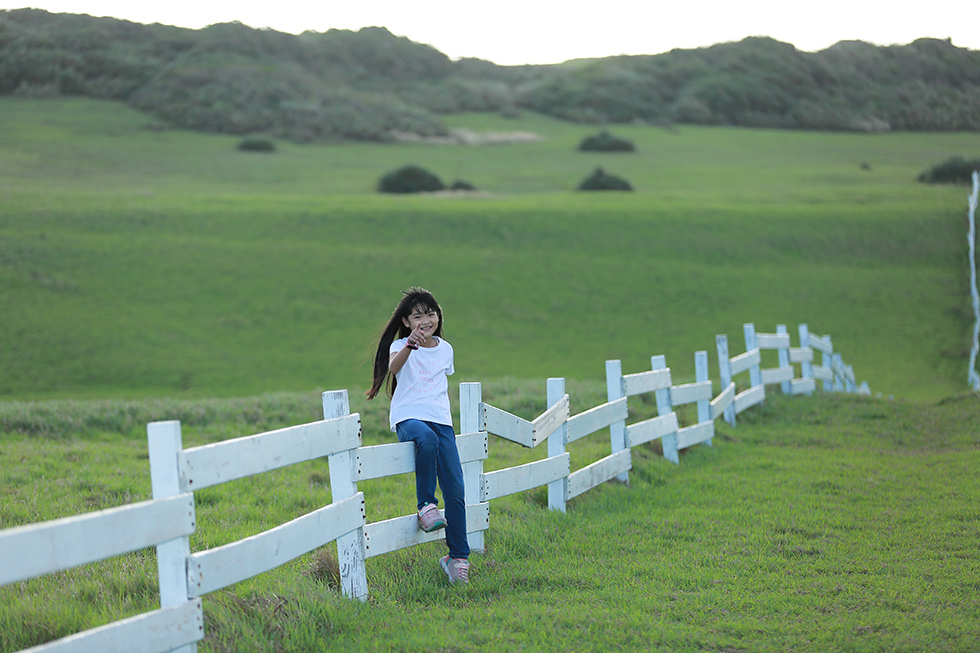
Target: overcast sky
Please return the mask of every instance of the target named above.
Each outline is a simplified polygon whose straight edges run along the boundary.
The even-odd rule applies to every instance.
[[[693,48],[755,36],[769,36],[807,51],[819,51],[841,40],[861,40],[880,45],[904,44],[921,37],[950,38],[956,46],[980,50],[980,0],[948,0],[929,5],[863,0],[825,0],[821,3],[784,0],[701,1],[605,0],[586,2],[520,0],[462,1],[322,0],[285,0],[258,2],[166,0],[158,3],[145,0],[38,0],[37,5],[3,4],[2,9],[33,6],[51,11],[116,17],[143,23],[155,22],[197,29],[214,23],[238,21],[253,27],[267,27],[284,32],[323,31],[333,28],[356,30],[366,26],[384,26],[394,33],[434,47],[453,58],[479,57],[502,65],[556,63],[574,58],[611,56],[619,54],[657,54],[675,48]]]

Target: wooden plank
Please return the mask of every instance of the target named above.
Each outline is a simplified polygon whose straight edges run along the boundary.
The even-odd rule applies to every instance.
[[[488,434],[485,432],[476,432],[472,433],[466,433],[456,436],[456,442],[461,464],[477,461],[487,460],[488,454]]]
[[[790,335],[783,333],[757,333],[756,336],[758,348],[762,350],[788,349],[790,346]]]
[[[361,447],[355,450],[355,467],[358,481],[380,478],[415,472],[415,443],[405,442]],[[461,464],[478,460],[485,460],[488,456],[488,440],[486,431],[455,436]]]
[[[360,416],[355,413],[348,416],[314,422],[188,449],[178,455],[181,472],[181,486],[184,491],[192,491],[356,448],[361,445]]]
[[[568,429],[567,442],[572,442],[609,426],[618,421],[627,419],[628,415],[627,397],[622,398],[606,403],[570,417],[567,423]]]
[[[774,385],[792,381],[795,375],[795,368],[791,366],[786,367],[770,368],[761,370],[763,385]]]
[[[198,599],[137,615],[24,650],[20,653],[163,653],[202,640],[204,636],[202,601]]]
[[[548,458],[518,466],[485,473],[483,477],[481,497],[481,501],[490,501],[494,499],[535,488],[569,476],[570,469],[570,455],[566,453],[559,456]]]
[[[821,337],[810,333],[809,338],[809,345],[812,349],[828,354],[833,354],[833,346],[828,336]]]
[[[0,531],[0,585],[16,582],[90,563],[151,546],[193,533],[195,529],[194,500],[192,494],[182,494],[172,497],[152,500]]]
[[[361,447],[355,450],[357,481],[367,480],[415,472],[415,443],[394,443]],[[461,464],[478,460],[485,460],[488,455],[487,432],[479,432],[459,435],[455,436]]]
[[[833,372],[830,367],[824,366],[816,366],[816,365],[812,367],[813,379],[828,382],[833,381]]]
[[[356,481],[361,481],[415,472],[415,442],[399,442],[395,443],[360,447],[354,451],[355,461]]]
[[[609,455],[569,475],[568,480],[568,499],[573,498],[630,470],[631,466],[631,454],[630,449],[625,449]]]
[[[445,529],[427,533],[419,529],[417,514],[408,515],[365,525],[365,555],[369,558],[428,542],[445,539]],[[466,529],[468,534],[481,533],[489,528],[489,502],[466,505]]]
[[[809,347],[800,347],[796,348],[791,348],[789,352],[790,359],[790,363],[797,364],[812,362],[814,357],[814,351]]]
[[[672,385],[670,368],[662,369],[626,375],[623,376],[623,381],[626,397],[646,393],[668,388]]]
[[[486,403],[482,403],[484,416],[483,421],[484,430],[497,436],[529,448],[533,445],[533,424],[529,421]]]
[[[541,415],[532,422],[532,439],[531,446],[535,447],[547,438],[559,428],[568,420],[570,411],[568,394],[566,394],[560,400],[550,407]]]
[[[792,390],[792,394],[797,395],[811,393],[815,391],[816,382],[814,378],[806,378],[802,379],[795,379],[791,382]]]
[[[678,445],[678,449],[683,449],[698,444],[702,443],[714,437],[714,421],[708,421],[679,429],[677,433]]]
[[[705,382],[691,383],[670,387],[670,399],[673,406],[683,405],[712,399],[712,385],[711,381],[703,381]]]
[[[737,356],[730,359],[730,374],[734,376],[760,364],[761,362],[761,352],[757,347]]]
[[[764,401],[765,397],[765,386],[756,386],[736,395],[734,401],[736,413],[740,413],[747,409]]]
[[[627,427],[627,440],[630,447],[635,447],[672,434],[678,430],[678,420],[675,412],[671,411],[670,413],[636,423]]]
[[[726,389],[718,395],[715,399],[711,401],[710,408],[710,416],[712,420],[716,419],[723,414],[726,409],[733,404],[735,395],[735,383],[733,382],[728,385]]]
[[[365,522],[363,493],[359,492],[353,496],[314,511],[274,528],[244,539],[191,555],[187,563],[188,593],[191,597],[200,596],[263,573],[364,526]]]

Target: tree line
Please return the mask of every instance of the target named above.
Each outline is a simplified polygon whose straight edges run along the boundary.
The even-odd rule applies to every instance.
[[[865,131],[980,131],[980,52],[957,47],[947,40],[920,39],[903,46],[877,46],[859,41],[844,41],[817,53],[801,52],[791,45],[763,37],[653,55],[574,60],[555,65],[500,66],[478,59],[453,60],[432,47],[393,35],[383,27],[290,34],[230,22],[198,30],[30,9],[0,10],[0,93],[34,97],[72,95],[119,100],[155,117],[159,124],[217,133],[262,134],[301,142],[350,139],[385,141],[398,132],[438,136],[446,131],[439,116],[460,111],[497,111],[510,116],[528,109],[571,121],[604,125],[636,122],[667,125],[680,123],[797,129]]]

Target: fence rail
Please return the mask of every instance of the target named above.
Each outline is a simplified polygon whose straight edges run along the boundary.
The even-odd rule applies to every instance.
[[[184,450],[179,421],[155,422],[147,426],[153,500],[0,531],[0,585],[22,581],[156,545],[161,608],[38,646],[29,651],[193,651],[204,635],[202,596],[265,572],[330,542],[336,542],[343,594],[364,601],[368,595],[365,559],[444,538],[444,532],[423,533],[414,513],[374,523],[366,522],[365,495],[356,488],[359,481],[411,473],[416,469],[413,443],[362,446],[359,414],[351,414],[346,390],[323,393],[323,420]],[[468,536],[473,552],[484,550],[484,534],[490,527],[490,501],[547,485],[550,509],[564,512],[568,501],[610,480],[628,481],[633,449],[659,439],[665,459],[679,465],[679,451],[692,446],[712,444],[715,420],[722,417],[734,427],[737,415],[765,401],[768,386],[793,395],[811,395],[821,380],[825,391],[869,392],[866,384],[857,387],[852,368],[835,352],[829,336],[810,335],[807,325],[799,325],[799,346],[793,348],[785,325],[777,325],[776,333],[756,333],[754,324],[743,325],[745,352],[730,358],[727,335],[716,336],[720,392],[715,396],[706,350],[695,353],[695,382],[675,385],[664,356],[651,356],[651,369],[623,375],[620,361],[606,361],[607,402],[572,415],[564,379],[548,379],[546,411],[530,421],[483,402],[481,383],[460,383],[460,434],[456,438],[464,475]],[[194,491],[321,457],[328,457],[332,503],[259,534],[204,551],[190,553],[189,536],[195,532]],[[490,435],[531,448],[547,442],[547,458],[513,467],[485,472]],[[567,444],[608,429],[611,453],[574,470]],[[628,398],[654,394],[657,416],[629,424]],[[696,405],[696,421],[683,426],[675,408]],[[777,366],[763,369],[764,350],[777,353]],[[749,385],[740,391],[732,377],[749,374]]]

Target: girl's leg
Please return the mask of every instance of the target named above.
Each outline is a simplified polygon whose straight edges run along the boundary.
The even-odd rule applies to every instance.
[[[437,504],[435,495],[437,475],[438,437],[429,424],[415,419],[409,419],[396,424],[397,435],[400,442],[414,442],[416,446],[416,475],[417,509],[421,509],[426,503]]]
[[[451,558],[468,558],[470,551],[467,539],[466,530],[465,491],[460,460],[456,444],[455,434],[451,426],[436,424],[428,424],[438,436],[438,454],[436,468],[439,483],[445,503],[446,527],[446,541]]]

